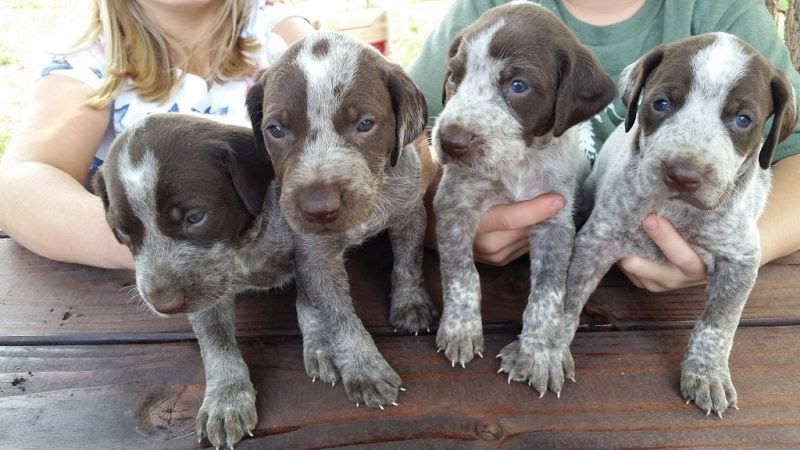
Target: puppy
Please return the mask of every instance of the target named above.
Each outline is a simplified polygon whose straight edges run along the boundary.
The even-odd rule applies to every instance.
[[[285,284],[292,279],[292,246],[288,230],[276,226],[281,220],[275,197],[268,194],[269,184],[274,175],[266,154],[256,150],[250,128],[224,125],[201,118],[176,114],[147,116],[138,126],[125,130],[113,143],[107,159],[93,180],[95,191],[103,201],[107,220],[118,240],[129,247],[135,258],[137,287],[147,305],[159,315],[187,313],[198,340],[206,374],[206,393],[196,421],[197,437],[207,436],[212,446],[232,446],[256,426],[255,391],[235,340],[233,302],[235,294],[244,290],[269,288]]]
[[[292,46],[273,66],[261,73],[246,99],[257,143],[263,152],[268,152],[275,166],[282,213],[291,229],[296,247],[295,264],[298,288],[297,311],[303,338],[305,367],[309,376],[333,384],[341,377],[349,399],[375,407],[395,403],[402,381],[378,351],[368,332],[354,313],[344,263],[344,251],[388,227],[394,255],[390,317],[393,327],[416,333],[428,328],[436,311],[422,285],[422,244],[426,217],[420,194],[420,161],[411,143],[423,131],[427,118],[424,97],[398,65],[389,63],[374,49],[345,36],[332,33],[317,33]]]
[[[728,359],[740,315],[757,275],[760,259],[759,236],[756,222],[763,209],[770,186],[770,162],[777,143],[787,137],[796,126],[795,96],[786,76],[745,43],[730,34],[716,33],[693,37],[656,47],[624,70],[620,82],[621,97],[628,110],[625,122],[609,137],[585,186],[586,197],[595,196],[596,204],[585,226],[578,232],[568,277],[565,310],[568,344],[576,332],[581,308],[611,265],[627,255],[642,255],[664,262],[665,258],[640,225],[646,215],[654,212],[668,219],[704,260],[708,274],[707,297],[704,311],[694,328],[683,364],[680,384],[683,397],[708,413],[713,410],[720,417],[729,406],[736,407],[737,397],[729,374]],[[774,119],[766,140],[762,140],[762,132],[770,115]],[[567,366],[568,376],[575,375],[571,357]]]
[[[456,37],[450,48],[443,94],[444,108],[433,131],[433,145],[436,156],[445,166],[434,202],[443,287],[444,309],[435,344],[453,364],[464,364],[483,352],[479,278],[474,264],[472,243],[482,214],[495,205],[530,199],[552,191],[564,197],[566,204],[555,216],[529,228],[531,286],[520,338],[500,351],[501,370],[510,374],[508,379],[528,383],[543,396],[548,387],[559,394],[563,381],[561,354],[563,299],[566,275],[575,231],[573,213],[576,190],[589,171],[589,163],[579,149],[576,125],[601,111],[614,97],[614,84],[599,63],[554,15],[541,6],[525,2],[515,2],[491,9]]]

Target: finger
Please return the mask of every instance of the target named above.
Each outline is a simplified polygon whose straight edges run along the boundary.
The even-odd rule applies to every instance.
[[[505,231],[497,231],[485,233],[480,233],[476,235],[473,246],[476,255],[480,254],[484,257],[497,254],[511,247],[515,249],[522,244],[527,245],[529,240],[527,228]]]
[[[557,194],[547,193],[533,199],[504,205],[497,205],[489,209],[483,216],[479,225],[478,233],[502,230],[509,230],[525,228],[549,218],[564,206],[564,198]]]
[[[644,288],[654,292],[659,292],[703,284],[706,277],[696,278],[691,278],[677,267],[670,264],[664,264],[652,261],[644,257],[635,256],[625,258],[619,262],[623,269],[637,277]]]
[[[633,285],[641,289],[643,289],[644,288],[641,282],[637,276],[630,272],[626,270],[623,266],[622,261],[621,261],[617,263],[617,265],[623,273],[629,280]]]
[[[529,252],[529,246],[527,241],[516,243],[494,254],[488,254],[480,255],[476,254],[475,260],[482,263],[494,266],[504,266],[523,255]]]
[[[660,217],[655,214],[649,214],[643,221],[643,225],[646,231],[663,253],[667,259],[685,273],[691,278],[706,277],[706,270],[705,265],[701,259],[694,250],[671,224],[667,219]]]

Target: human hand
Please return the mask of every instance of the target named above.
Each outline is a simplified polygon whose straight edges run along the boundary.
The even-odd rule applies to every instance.
[[[683,238],[668,220],[655,214],[649,214],[642,222],[644,229],[661,250],[669,262],[663,263],[653,261],[645,257],[637,256],[626,257],[618,262],[618,266],[634,285],[652,292],[661,292],[705,284],[707,280],[706,265],[694,250]]]
[[[475,260],[481,263],[498,266],[503,266],[529,251],[528,227],[551,217],[564,206],[565,201],[559,194],[547,193],[533,199],[510,204],[500,205],[493,207],[482,216],[473,245]]]

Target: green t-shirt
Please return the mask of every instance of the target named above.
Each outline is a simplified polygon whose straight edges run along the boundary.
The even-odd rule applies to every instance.
[[[800,92],[800,76],[793,67],[787,49],[778,34],[771,17],[762,0],[723,1],[719,0],[647,0],[636,14],[624,22],[607,26],[595,26],[580,21],[565,9],[558,0],[534,0],[557,15],[598,58],[613,80],[617,81],[623,69],[655,46],[693,35],[716,31],[725,31],[745,40],[787,74],[796,92]],[[445,67],[445,53],[451,41],[459,31],[473,22],[487,9],[507,2],[499,0],[455,0],[441,23],[427,38],[417,59],[410,65],[409,73],[422,90],[427,100],[429,114],[432,119],[442,111],[441,96]],[[591,157],[610,133],[624,120],[626,110],[618,96],[606,109],[591,119],[591,127],[585,126],[581,130],[583,150]],[[773,161],[777,161],[783,158],[800,152],[800,125],[790,137],[778,146]]]

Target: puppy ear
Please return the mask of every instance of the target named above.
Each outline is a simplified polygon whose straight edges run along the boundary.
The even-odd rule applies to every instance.
[[[773,106],[773,120],[771,128],[759,154],[759,161],[760,165],[763,169],[767,169],[770,165],[773,156],[778,143],[786,139],[794,131],[797,121],[797,112],[795,95],[794,91],[785,74],[777,69],[772,78],[771,83]]]
[[[226,135],[227,142],[231,146],[223,154],[222,163],[226,168],[230,176],[235,189],[249,213],[254,216],[261,214],[268,186],[275,177],[274,170],[266,152],[254,145],[253,138],[249,133],[236,131]]]
[[[101,198],[104,208],[107,212],[110,204],[102,167],[96,171],[92,177],[91,185],[93,193],[97,196]]]
[[[650,74],[660,63],[663,58],[664,52],[664,46],[658,46],[624,69],[620,76],[619,90],[622,102],[627,108],[627,112],[625,120],[625,132],[629,131],[635,121],[638,108],[639,99],[647,78]]]
[[[247,94],[246,101],[247,108],[253,131],[254,143],[257,150],[266,154],[267,151],[263,134],[261,130],[261,125],[263,114],[263,103],[264,91],[267,75],[267,70],[263,70],[257,74],[254,85],[250,89]]]
[[[592,117],[603,109],[613,100],[615,93],[614,83],[596,58],[584,48],[576,46],[562,54],[561,71],[562,77],[557,91],[554,112],[553,135],[559,137],[569,128]]]
[[[404,147],[412,142],[424,131],[428,118],[426,102],[422,93],[401,67],[394,64],[390,64],[387,83],[396,123],[396,141],[395,146],[390,156],[390,165],[395,166]]]

